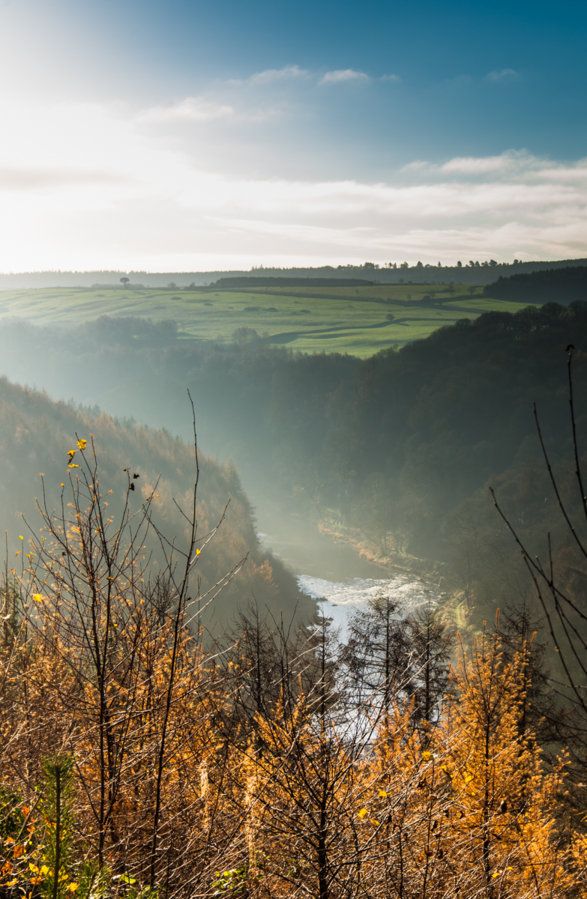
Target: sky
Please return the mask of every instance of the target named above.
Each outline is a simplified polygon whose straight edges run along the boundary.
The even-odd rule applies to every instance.
[[[97,269],[176,271],[325,264],[532,259],[587,257],[587,53],[587,5],[583,2],[430,2],[287,0],[0,0],[0,270]]]

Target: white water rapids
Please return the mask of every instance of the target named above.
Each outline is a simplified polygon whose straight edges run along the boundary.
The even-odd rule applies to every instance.
[[[302,591],[318,601],[322,601],[322,612],[328,617],[333,619],[334,625],[340,628],[343,636],[350,616],[372,599],[379,597],[388,597],[394,599],[398,607],[398,614],[403,617],[420,606],[432,600],[430,588],[410,575],[404,574],[381,577],[349,577],[339,580],[331,580],[301,573],[298,577],[298,583]]]
[[[320,609],[326,617],[333,619],[333,623],[344,639],[349,619],[354,611],[379,596],[393,598],[397,604],[399,618],[428,602],[436,603],[437,597],[431,587],[416,576],[405,572],[390,573],[362,557],[349,545],[336,540],[313,527],[291,519],[275,518],[267,532],[259,534],[262,544],[282,560],[296,575],[300,590],[318,602]]]

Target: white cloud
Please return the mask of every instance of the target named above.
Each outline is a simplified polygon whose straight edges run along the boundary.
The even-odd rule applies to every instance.
[[[517,169],[529,171],[537,166],[537,160],[524,150],[511,150],[497,155],[474,157],[455,157],[443,163],[431,163],[421,160],[414,161],[403,167],[403,171],[410,173],[423,173],[441,175],[470,176],[474,177],[491,174],[495,175],[510,173]]]
[[[415,160],[402,166],[401,171],[405,173],[428,172],[432,170],[432,164],[424,160]]]
[[[77,188],[84,185],[117,185],[127,180],[111,172],[79,168],[66,168],[20,167],[13,166],[9,167],[0,167],[0,190],[15,191],[39,190],[70,187]]]
[[[224,83],[229,87],[243,87],[247,86],[258,87],[286,82],[299,82],[308,81],[324,85],[328,84],[353,83],[366,83],[375,81],[385,83],[398,83],[402,80],[400,76],[394,73],[388,73],[377,76],[372,76],[362,71],[350,68],[328,71],[322,74],[316,71],[312,71],[296,64],[282,67],[263,70],[252,74],[244,78],[230,79]]]
[[[501,68],[503,69],[492,70],[485,76],[485,80],[494,83],[512,81],[519,77],[519,73],[513,68]]]
[[[221,119],[233,118],[236,113],[233,106],[225,103],[217,103],[203,98],[190,96],[169,105],[152,107],[145,110],[136,117],[138,121],[149,123],[172,122],[206,122]]]
[[[252,74],[245,82],[255,85],[263,85],[283,81],[306,79],[310,77],[310,73],[297,65],[290,65],[276,69],[268,69]]]
[[[506,171],[511,167],[511,160],[508,156],[502,155],[497,156],[479,157],[460,157],[450,160],[442,165],[439,170],[444,173],[449,174],[480,175]]]
[[[0,151],[0,242],[3,268],[17,270],[48,268],[138,268],[169,270],[309,262],[316,264],[391,259],[454,260],[458,258],[564,258],[587,255],[587,159],[572,162],[544,159],[519,150],[488,157],[460,156],[436,165],[421,161],[389,175],[386,181],[264,178],[251,170],[249,177],[232,175],[230,165],[211,170],[219,136],[208,138],[204,128],[182,148],[164,129],[145,129],[126,106],[87,104],[29,107],[25,118],[18,104],[0,106],[0,116],[5,126]],[[239,140],[231,135],[236,157]]]
[[[371,80],[370,76],[365,72],[349,68],[345,69],[327,71],[321,78],[319,83],[325,85],[329,85],[345,83],[366,83]]]
[[[301,81],[311,79],[314,75],[308,70],[303,68],[296,64],[292,64],[277,68],[271,68],[255,72],[245,77],[229,79],[221,83],[230,88],[255,87],[261,87],[274,84]]]
[[[581,159],[571,165],[567,165],[550,161],[538,161],[533,175],[537,179],[549,181],[553,183],[559,182],[576,183],[587,182],[587,159]]]
[[[203,97],[196,97],[190,96],[171,104],[147,108],[137,113],[134,118],[136,123],[141,124],[169,126],[185,124],[206,124],[227,122],[240,123],[260,123],[280,116],[284,113],[281,108],[274,106],[261,105],[253,107],[240,103],[229,103]]]

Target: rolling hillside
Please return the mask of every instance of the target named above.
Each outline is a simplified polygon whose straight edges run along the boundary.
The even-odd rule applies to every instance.
[[[134,514],[140,515],[141,506],[155,488],[154,517],[167,536],[181,545],[186,536],[186,526],[173,501],[189,506],[194,473],[193,448],[164,432],[117,421],[109,416],[50,401],[44,394],[17,386],[0,378],[0,527],[7,535],[9,562],[18,568],[26,554],[31,532],[37,532],[40,520],[36,505],[44,490],[50,511],[59,510],[63,488],[67,497],[69,478],[76,479],[78,472],[68,468],[67,452],[79,438],[94,440],[99,463],[99,478],[103,489],[112,491],[109,500],[114,518],[119,512],[128,487],[126,468],[137,474],[130,500]],[[234,470],[203,457],[201,461],[201,488],[198,509],[199,533],[203,540],[219,521],[226,503],[230,500],[227,516],[216,535],[202,550],[199,568],[203,590],[220,580],[244,557],[249,556],[243,570],[211,606],[206,622],[213,630],[228,627],[239,609],[247,609],[254,597],[260,609],[270,608],[274,615],[310,614],[313,606],[299,595],[294,579],[281,565],[260,549],[249,505]]]
[[[184,338],[227,343],[251,343],[265,347],[282,347],[306,353],[343,352],[359,357],[368,357],[383,349],[400,347],[464,318],[474,319],[486,311],[516,312],[527,302],[487,298],[478,287],[460,287],[447,283],[340,286],[316,286],[315,281],[306,286],[260,286],[260,279],[254,287],[156,288],[139,287],[53,288],[0,291],[0,321],[18,318],[39,325],[56,325],[70,327],[94,321],[102,316],[133,317],[159,323],[166,322]]]

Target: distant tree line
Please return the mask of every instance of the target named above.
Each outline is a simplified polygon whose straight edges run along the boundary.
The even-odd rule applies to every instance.
[[[391,261],[384,263],[367,262],[334,266],[302,267],[254,267],[249,270],[217,270],[194,272],[157,272],[135,271],[123,272],[114,270],[90,271],[65,271],[0,273],[0,288],[59,287],[118,287],[121,276],[128,277],[134,285],[163,288],[174,285],[174,289],[207,286],[223,277],[254,278],[278,277],[311,278],[338,278],[364,279],[366,275],[369,280],[378,283],[458,283],[474,285],[483,285],[493,282],[498,274],[508,275],[566,267],[587,265],[587,259],[539,261],[523,261],[515,258],[512,262],[498,262],[492,259],[484,260],[463,259],[454,264],[409,263],[405,261]]]
[[[587,266],[577,266],[546,270],[537,272],[517,274],[499,278],[495,283],[485,287],[484,293],[489,296],[501,299],[527,302],[546,303],[550,302],[567,303],[587,300]]]
[[[375,282],[371,280],[347,278],[332,278],[322,277],[318,278],[306,277],[273,277],[240,276],[236,277],[222,277],[211,286],[218,289],[245,287],[249,288],[258,287],[346,287],[373,286]]]

